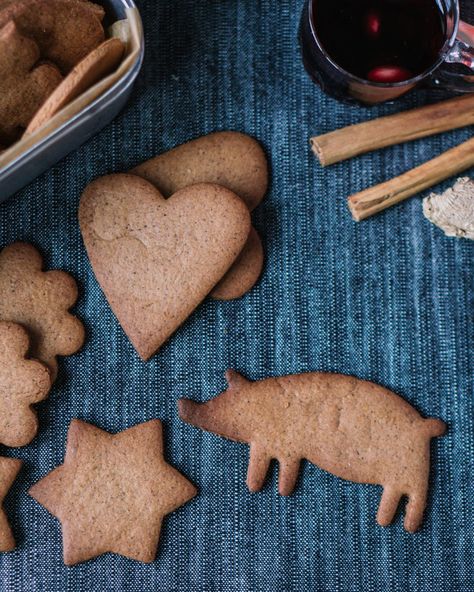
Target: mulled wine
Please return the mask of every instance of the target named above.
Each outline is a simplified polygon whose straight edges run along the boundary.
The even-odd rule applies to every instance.
[[[435,0],[308,0],[301,24],[301,38],[304,62],[309,73],[329,94],[350,95],[353,86],[357,87],[357,79],[370,83],[393,85],[411,80],[428,71],[438,62],[446,37],[446,14]],[[379,89],[380,98],[369,103],[387,99]],[[355,78],[353,82],[343,79],[346,74]],[[356,92],[363,90],[360,84]]]
[[[444,17],[434,0],[313,0],[312,16],[314,29],[323,47],[334,62],[350,73],[364,79],[376,82],[400,82],[416,76],[428,70],[436,61],[445,38]]]

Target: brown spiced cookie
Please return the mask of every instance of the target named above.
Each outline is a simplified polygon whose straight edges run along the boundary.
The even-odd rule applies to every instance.
[[[51,380],[49,370],[40,362],[26,358],[29,347],[29,336],[23,327],[14,323],[0,321],[0,443],[12,447],[26,446],[37,434],[38,423],[37,418],[32,406],[46,398],[51,386]]]
[[[0,320],[15,322],[23,326],[27,329],[31,339],[31,356],[48,365],[54,380],[57,372],[57,363],[56,356],[67,356],[77,352],[84,342],[84,327],[78,319],[69,313],[69,309],[75,304],[78,294],[76,282],[70,275],[61,271],[42,271],[42,257],[33,246],[23,243],[15,243],[0,251]]]
[[[14,0],[0,8],[0,28],[13,19],[21,32],[35,40],[40,48],[42,57],[51,61],[59,67],[64,74],[68,72],[104,40],[105,33],[101,21],[105,12],[100,7],[92,3],[79,0]]]
[[[145,360],[149,359],[194,310],[225,274],[242,250],[250,231],[250,217],[248,209],[241,199],[225,188],[211,184],[198,184],[181,190],[166,200],[154,186],[136,175],[110,175],[96,180],[87,187],[81,199],[79,214],[81,231],[94,272],[117,318],[140,356]]]
[[[406,495],[408,499],[405,516],[405,530],[413,532],[421,525],[427,497],[431,438],[443,435],[447,426],[438,419],[423,419],[415,409],[400,397],[387,389],[372,383],[344,375],[323,373],[311,373],[251,382],[234,371],[228,371],[226,375],[229,386],[226,391],[207,403],[199,404],[186,399],[179,400],[179,416],[186,422],[229,439],[250,444],[250,459],[246,483],[252,492],[262,488],[272,458],[280,462],[279,490],[282,495],[289,495],[294,489],[302,459],[306,459],[323,469],[342,478],[359,483],[379,484],[383,486],[383,492],[377,515],[377,522],[384,527],[392,521],[401,498]]]
[[[15,547],[15,541],[5,513],[2,506],[3,501],[12,485],[21,467],[22,463],[19,459],[0,457],[0,552],[12,551]]]
[[[260,203],[267,191],[268,185],[268,163],[264,152],[259,143],[250,136],[237,132],[225,131],[210,134],[186,143],[149,160],[129,171],[144,178],[157,187],[165,198],[181,189],[197,183],[213,183],[226,187],[241,197],[251,211]]]
[[[29,124],[26,133],[31,134],[48,122],[60,110],[117,67],[123,55],[124,45],[122,41],[116,38],[112,38],[105,41],[74,67],[71,71],[45,102]]]
[[[152,562],[155,558],[163,518],[193,498],[197,492],[196,488],[182,475],[164,460],[161,421],[150,421],[113,435],[82,421],[73,420],[69,428],[66,454],[63,465],[54,470],[30,489],[30,495],[61,521],[63,537],[63,555],[66,566],[88,560],[104,553],[111,552],[142,562]]]
[[[46,64],[35,66],[40,56],[38,45],[32,40],[22,35],[13,22],[8,22],[0,31],[0,77],[2,81],[2,88],[0,94],[0,137],[9,140],[15,140],[30,121],[39,108],[61,81],[62,77],[58,69],[52,65]]]
[[[237,132],[226,131],[213,133],[189,142],[154,158],[132,169],[131,173],[143,177],[155,185],[165,197],[184,187],[200,182],[215,183],[226,187],[243,199],[251,211],[261,202],[268,188],[268,163],[264,152],[259,143],[248,135]],[[263,268],[263,248],[257,233],[253,230],[242,256],[234,264],[227,277],[222,280],[217,291],[210,294],[217,299],[230,300],[241,297],[257,282]]]
[[[264,253],[261,240],[256,230],[252,227],[246,243],[240,255],[224,277],[211,292],[210,296],[217,300],[232,300],[241,297],[251,290],[258,280],[262,272],[264,260]]]

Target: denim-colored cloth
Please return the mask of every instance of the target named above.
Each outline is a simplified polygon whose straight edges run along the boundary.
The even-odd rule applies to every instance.
[[[362,591],[471,592],[474,588],[474,389],[473,384],[474,328],[473,241],[448,238],[423,217],[420,196],[360,224],[353,222],[346,207],[346,196],[400,173],[471,136],[471,131],[463,130],[385,150],[322,169],[309,149],[309,136],[437,98],[420,90],[395,104],[369,109],[342,105],[324,96],[303,71],[296,41],[301,2],[286,0],[141,0],[147,45],[145,65],[129,105],[110,126],[0,207],[0,246],[19,240],[30,241],[42,250],[47,268],[65,269],[78,279],[81,295],[75,310],[87,327],[87,341],[80,354],[61,360],[59,377],[48,400],[39,405],[40,433],[31,445],[19,450],[1,448],[0,454],[22,458],[26,462],[5,503],[19,548],[0,557],[0,592],[178,592],[338,592]],[[267,251],[265,271],[258,285],[245,298],[227,303],[206,300],[149,363],[140,361],[109,308],[89,265],[78,228],[77,209],[81,191],[96,176],[122,171],[201,134],[223,129],[243,130],[261,140],[271,161],[271,185],[268,195],[252,216]],[[421,532],[413,535],[403,531],[401,510],[392,526],[381,529],[374,520],[382,488],[345,482],[305,462],[294,496],[278,496],[275,466],[262,493],[250,494],[245,485],[249,448],[182,424],[177,415],[177,398],[210,399],[225,388],[224,371],[231,366],[252,379],[315,370],[343,372],[380,383],[400,394],[424,415],[443,418],[450,428],[446,436],[433,441],[430,500]],[[114,433],[154,417],[164,420],[166,458],[198,486],[200,495],[165,519],[156,561],[147,566],[110,553],[70,569],[63,566],[60,523],[26,494],[29,487],[63,461],[68,422],[76,416]]]

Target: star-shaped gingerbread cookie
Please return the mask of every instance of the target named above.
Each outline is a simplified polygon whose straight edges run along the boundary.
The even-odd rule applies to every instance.
[[[51,387],[51,380],[49,371],[46,366],[37,361],[25,358],[29,348],[29,336],[23,327],[14,323],[0,321],[0,443],[13,447],[23,446],[29,443],[36,434],[38,426],[37,416],[31,406],[45,399]]]
[[[198,491],[184,476],[164,461],[162,428],[160,420],[153,420],[113,435],[89,424],[78,420],[73,420],[69,429],[64,464],[54,470],[30,489],[29,494],[60,520],[62,526],[64,563],[70,566],[108,552],[112,552],[143,562],[152,562],[155,557],[163,517],[193,498]]]
[[[0,552],[12,551],[15,547],[15,542],[2,505],[5,497],[21,467],[22,461],[18,459],[0,457]]]

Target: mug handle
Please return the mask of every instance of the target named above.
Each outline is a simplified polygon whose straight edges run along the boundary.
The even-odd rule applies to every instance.
[[[458,32],[453,46],[447,55],[445,60],[445,64],[439,67],[433,75],[432,81],[435,86],[458,92],[474,92],[474,26],[463,21],[459,21]],[[462,74],[464,73],[449,70],[449,64],[461,65],[470,69],[471,73]]]

